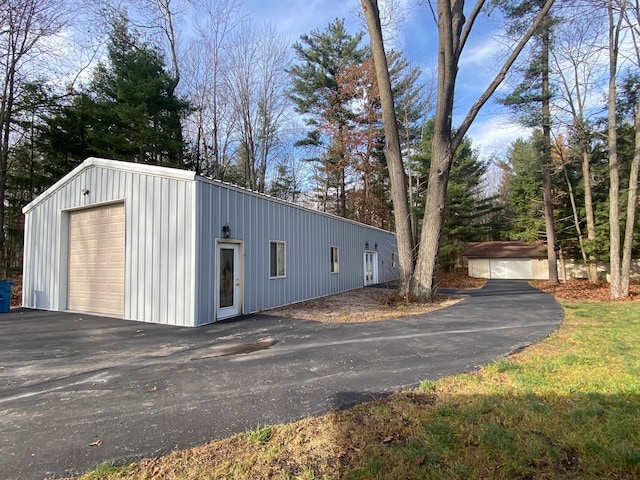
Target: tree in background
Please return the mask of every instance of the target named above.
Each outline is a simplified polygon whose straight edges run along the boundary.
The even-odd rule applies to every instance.
[[[90,155],[94,155],[127,161],[184,168],[182,160],[184,148],[181,130],[181,121],[188,109],[188,104],[171,93],[175,81],[164,69],[164,63],[159,52],[152,46],[144,42],[138,34],[130,32],[126,18],[120,17],[114,20],[108,47],[108,63],[100,64],[95,70],[90,88],[86,92],[82,92],[56,116],[50,119],[50,128],[43,135],[50,151],[61,157],[69,157],[75,151],[79,158],[73,158],[78,162]],[[70,144],[63,139],[73,136],[81,140],[76,144]]]
[[[635,130],[635,144],[629,172],[629,179],[627,197],[627,202],[621,271],[620,296],[628,296],[631,266],[634,242],[634,234],[637,230],[636,225],[638,193],[638,182],[640,174],[640,79],[637,73],[640,69],[640,2],[636,0],[628,8],[624,8],[627,2],[621,2],[623,8],[621,13],[630,32],[633,42],[634,54],[631,58],[636,71],[636,75],[630,75],[625,83],[625,91],[628,92],[627,97],[631,99],[631,123]]]
[[[599,38],[605,35],[603,28],[607,21],[598,21],[598,17],[604,17],[599,9],[592,9],[588,15],[573,15],[570,21],[559,22],[555,27],[556,35],[551,53],[556,89],[554,103],[556,107],[556,121],[567,129],[569,143],[572,147],[563,158],[565,165],[576,163],[581,165],[584,215],[579,216],[586,221],[586,229],[580,226],[582,222],[575,222],[581,254],[587,266],[588,277],[591,282],[597,281],[596,263],[597,258],[596,225],[593,192],[597,185],[592,186],[592,155],[595,133],[594,116],[601,112],[590,107],[591,99],[599,93],[598,85],[602,70],[601,58],[604,53]]]
[[[425,210],[420,244],[414,269],[403,264],[407,261],[401,258],[401,267],[405,272],[410,271],[412,275],[404,274],[403,282],[410,282],[408,293],[413,297],[425,300],[433,298],[437,288],[438,255],[446,205],[446,193],[448,178],[455,153],[480,109],[494,93],[525,46],[541,25],[554,1],[548,0],[527,29],[512,48],[509,55],[493,80],[470,109],[457,130],[452,125],[456,84],[461,56],[474,24],[484,5],[484,0],[479,0],[467,15],[464,10],[464,1],[437,0],[433,11],[438,30],[439,46],[437,99],[435,112],[430,174],[426,193]],[[382,34],[380,25],[377,1],[371,0],[362,4],[366,14],[375,17],[368,21],[370,35],[382,48]],[[409,241],[404,237],[411,234],[409,216],[397,228],[399,244],[405,246]],[[378,78],[389,77],[386,62],[377,61],[375,65]],[[396,119],[394,112],[386,117],[386,119]],[[394,203],[394,209],[403,208],[400,204]],[[392,181],[392,188],[397,190],[398,184]],[[401,201],[394,193],[394,202]],[[390,105],[382,108],[388,112]]]
[[[190,149],[190,165],[193,170],[202,175],[228,181],[227,173],[232,169],[233,151],[232,147],[235,125],[231,96],[226,90],[225,72],[234,33],[242,22],[242,17],[238,4],[233,0],[225,0],[216,2],[203,2],[199,9],[195,27],[196,37],[190,43],[188,53],[185,57],[186,86],[193,109],[186,122],[187,135],[191,136]]]
[[[337,77],[349,67],[361,65],[366,57],[366,49],[360,46],[362,39],[362,32],[352,36],[346,31],[343,20],[336,19],[322,32],[317,30],[308,35],[303,35],[293,48],[299,62],[289,69],[292,85],[290,96],[294,103],[297,112],[306,116],[306,123],[309,129],[305,138],[299,141],[298,145],[317,146],[327,146],[326,150],[315,160],[321,164],[320,170],[325,176],[324,190],[320,200],[324,210],[328,209],[328,195],[330,190],[336,190],[336,200],[335,213],[343,217],[347,216],[347,183],[348,167],[351,161],[349,147],[345,142],[348,136],[353,118],[352,105],[353,98],[344,92]]]
[[[29,76],[47,66],[36,64],[39,57],[46,63],[44,59],[48,54],[48,41],[60,32],[66,24],[67,7],[66,2],[58,0],[5,0],[1,3],[0,14],[0,171],[0,266],[6,273],[7,265],[5,247],[5,212],[7,177],[11,157],[21,138],[21,130],[16,127],[17,106],[23,94],[28,95],[28,90],[23,90],[24,86],[34,78]]]
[[[606,4],[609,30],[608,42],[609,64],[607,115],[607,131],[609,167],[609,204],[611,289],[610,294],[612,299],[629,295],[629,280],[634,233],[638,178],[640,169],[640,135],[637,131],[640,127],[637,112],[635,116],[636,146],[631,162],[627,196],[627,207],[624,217],[621,216],[620,196],[622,187],[620,178],[622,158],[620,154],[618,131],[619,127],[617,83],[619,79],[619,69],[622,32],[628,27],[635,50],[634,66],[636,70],[640,67],[640,28],[637,23],[640,18],[638,11],[638,3],[624,1],[608,0]],[[621,234],[621,221],[625,224],[623,238]]]
[[[539,166],[539,152],[533,140],[516,139],[508,150],[506,161],[502,162],[501,167],[507,174],[505,183],[503,187],[503,193],[506,198],[506,209],[505,215],[509,218],[510,228],[509,238],[531,242],[538,240],[545,227],[543,213],[544,207],[540,193],[542,189],[542,172]]]
[[[544,212],[548,265],[548,278],[550,284],[558,284],[556,232],[554,215],[552,178],[553,164],[551,156],[551,104],[552,92],[550,84],[550,54],[551,32],[556,20],[548,15],[536,31],[531,47],[532,54],[528,64],[521,72],[522,80],[511,93],[499,99],[501,103],[510,107],[520,115],[518,119],[524,126],[540,128],[543,136],[535,142],[539,147],[538,157],[542,174],[542,195],[544,203]],[[538,0],[514,3],[510,1],[498,2],[510,23],[507,33],[518,38],[527,30],[531,21],[545,5],[545,0]]]
[[[4,203],[5,209],[4,225],[5,239],[5,267],[8,274],[20,273],[23,243],[24,217],[21,209],[67,172],[70,165],[53,160],[43,153],[40,142],[40,133],[45,115],[53,108],[59,99],[45,81],[36,80],[22,85],[21,92],[14,109],[14,130],[22,133],[11,151],[10,164],[7,173]]]
[[[446,208],[439,259],[441,265],[450,270],[460,264],[462,254],[468,243],[493,239],[491,219],[497,208],[493,197],[487,196],[484,191],[484,178],[489,165],[480,159],[477,153],[473,150],[471,141],[466,136],[454,155],[448,182]],[[413,162],[417,165],[416,178],[421,188],[417,192],[418,202],[415,208],[419,223],[421,213],[424,212],[423,193],[428,185],[428,179],[431,162],[431,146],[433,139],[434,122],[432,118],[423,128],[422,153],[413,157]]]
[[[289,104],[286,94],[288,87],[286,70],[290,62],[289,45],[277,35],[273,27],[267,26],[260,28],[250,25],[244,25],[236,31],[232,42],[234,46],[226,64],[225,79],[225,91],[229,93],[232,112],[237,125],[238,164],[244,171],[245,185],[252,190],[264,193],[266,189],[267,177],[267,169],[274,164]]]

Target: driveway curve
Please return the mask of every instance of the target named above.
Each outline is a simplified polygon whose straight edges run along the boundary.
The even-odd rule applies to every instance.
[[[80,473],[105,461],[121,464],[220,438],[261,425],[287,422],[365,401],[398,390],[414,387],[422,380],[465,372],[545,338],[562,323],[563,310],[550,296],[520,281],[490,281],[481,290],[465,292],[470,296],[454,306],[427,314],[367,324],[327,324],[258,314],[194,329],[164,326],[69,313],[17,310],[0,317],[0,479],[36,479]]]

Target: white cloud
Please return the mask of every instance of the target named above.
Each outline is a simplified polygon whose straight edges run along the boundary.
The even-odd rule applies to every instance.
[[[504,158],[513,141],[519,138],[527,139],[531,133],[530,129],[523,127],[514,121],[508,120],[503,116],[495,115],[488,115],[490,116],[478,117],[469,130],[468,135],[472,140],[473,147],[479,151],[480,157],[484,160],[488,160],[492,157]]]

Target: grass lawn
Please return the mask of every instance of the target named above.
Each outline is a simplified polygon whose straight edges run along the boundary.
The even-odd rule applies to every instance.
[[[540,479],[593,478],[638,479],[640,474],[640,306],[637,302],[563,302],[566,318],[561,328],[546,340],[514,356],[498,360],[473,373],[444,378],[438,382],[424,381],[418,390],[398,393],[384,399],[286,425],[257,426],[255,430],[226,439],[124,467],[103,466],[81,479],[390,479]]]

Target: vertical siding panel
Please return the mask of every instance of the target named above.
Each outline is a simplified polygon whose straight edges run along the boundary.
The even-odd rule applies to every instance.
[[[177,259],[178,253],[178,242],[176,237],[179,231],[178,224],[178,219],[180,216],[180,206],[177,194],[178,181],[171,181],[167,186],[166,196],[168,224],[167,226],[168,236],[166,248],[167,248],[166,255],[167,259]],[[177,271],[171,271],[167,280],[166,302],[167,308],[168,321],[172,322],[180,313],[176,303],[175,297],[177,293]]]

